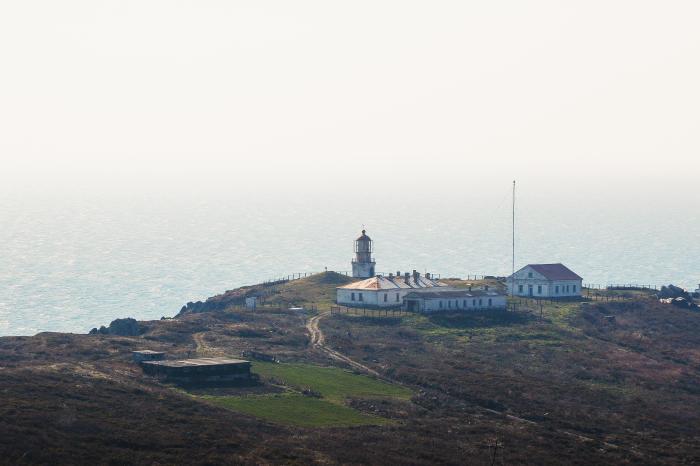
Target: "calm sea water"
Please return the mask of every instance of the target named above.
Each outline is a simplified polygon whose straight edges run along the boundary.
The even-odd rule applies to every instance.
[[[430,271],[447,276],[465,276],[469,274],[507,274],[510,269],[510,202],[506,190],[504,197],[455,197],[447,199],[388,197],[336,200],[316,196],[308,200],[203,199],[189,200],[148,197],[93,199],[64,198],[27,200],[19,197],[0,198],[0,335],[28,335],[43,331],[83,332],[121,317],[152,319],[174,315],[186,301],[196,301],[231,288],[297,272],[350,269],[352,242],[364,223],[375,242],[378,271]],[[700,279],[700,244],[698,236],[700,217],[686,208],[665,212],[661,219],[655,210],[632,204],[602,207],[594,202],[589,205],[554,205],[546,197],[523,200],[518,209],[518,265],[530,262],[564,262],[583,276],[587,283],[627,282],[649,284],[675,283],[694,288]]]

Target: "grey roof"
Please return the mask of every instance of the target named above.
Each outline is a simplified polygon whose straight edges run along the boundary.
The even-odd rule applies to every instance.
[[[549,280],[582,280],[582,278],[561,263],[555,264],[529,264],[528,267],[530,267]]]
[[[220,357],[215,357],[213,358],[204,358],[180,360],[151,361],[143,362],[143,364],[155,365],[169,367],[187,367],[206,366],[229,365],[251,364],[250,362],[245,360]]]
[[[411,274],[407,281],[404,276],[398,277],[379,276],[356,282],[351,283],[347,285],[339,287],[340,289],[361,290],[366,290],[370,291],[375,290],[417,289],[425,288],[446,287],[446,284],[427,278],[421,275],[417,279]]]
[[[478,290],[438,290],[436,291],[430,291],[412,292],[406,295],[406,298],[420,298],[433,299],[470,298],[489,297],[506,296],[503,294],[492,291]]]

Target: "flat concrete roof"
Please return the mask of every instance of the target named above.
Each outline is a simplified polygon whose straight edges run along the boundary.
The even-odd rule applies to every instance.
[[[207,366],[230,365],[250,364],[250,361],[220,357],[216,357],[212,358],[204,358],[180,360],[147,361],[143,362],[143,364],[155,365],[169,367],[190,367]]]

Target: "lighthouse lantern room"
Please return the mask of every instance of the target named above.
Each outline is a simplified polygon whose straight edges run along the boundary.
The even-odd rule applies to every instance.
[[[373,242],[369,236],[367,236],[366,231],[362,229],[362,235],[356,239],[354,247],[355,257],[352,261],[352,267],[353,277],[358,278],[369,278],[375,275],[375,263],[372,257],[373,249]]]

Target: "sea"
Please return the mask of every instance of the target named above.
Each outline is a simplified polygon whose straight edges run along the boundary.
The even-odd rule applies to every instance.
[[[444,277],[466,277],[470,275],[508,275],[512,267],[513,205],[508,186],[498,192],[468,192],[447,196],[426,192],[407,194],[382,192],[340,196],[328,191],[298,197],[293,192],[260,198],[255,192],[235,196],[141,195],[4,196],[0,201],[0,335],[32,335],[43,331],[84,333],[118,318],[131,317],[142,320],[173,316],[189,301],[196,301],[240,286],[283,277],[326,270],[349,272],[354,240],[364,227],[373,239],[378,272],[412,271],[431,272]],[[550,193],[520,196],[516,205],[516,267],[535,262],[562,262],[584,277],[586,284],[604,285],[614,283],[660,285],[672,283],[694,289],[700,281],[700,213],[689,204],[671,207],[630,196],[615,204],[591,195],[558,199]]]

